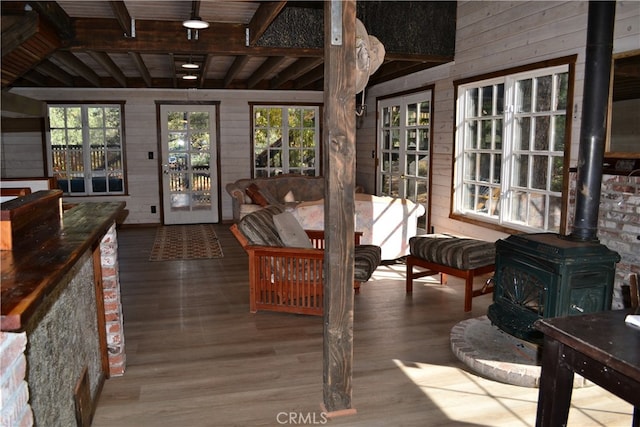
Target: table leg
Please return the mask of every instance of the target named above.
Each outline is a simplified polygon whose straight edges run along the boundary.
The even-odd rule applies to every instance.
[[[537,410],[536,427],[551,427],[566,426],[570,407],[573,386],[574,372],[563,362],[563,354],[573,350],[556,341],[545,336],[544,340],[542,360],[542,366]]]

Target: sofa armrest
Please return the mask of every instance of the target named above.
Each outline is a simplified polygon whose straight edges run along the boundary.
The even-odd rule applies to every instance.
[[[318,248],[323,249],[325,246],[324,242],[325,240],[324,234],[325,234],[324,230],[304,230],[312,242],[314,248]],[[356,231],[354,234],[354,242],[356,246],[360,244],[360,242],[363,232]]]
[[[233,220],[237,223],[240,219],[240,206],[245,203],[245,190],[239,186],[234,183],[230,183],[225,186],[227,193],[232,197],[232,202]]]

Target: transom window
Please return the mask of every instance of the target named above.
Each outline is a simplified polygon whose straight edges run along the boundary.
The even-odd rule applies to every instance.
[[[67,195],[100,195],[123,194],[125,189],[124,172],[124,157],[122,105],[118,104],[102,105],[79,105],[50,105],[48,109],[49,127],[48,138],[49,168],[58,182],[59,188]]]
[[[319,106],[280,106],[252,105],[253,131],[253,177],[265,177],[289,173],[316,176],[320,174],[320,126]]]
[[[460,85],[458,91],[454,204],[454,214],[528,231],[559,231],[561,225],[564,154],[568,144],[566,140],[569,75],[569,65],[561,65]]]

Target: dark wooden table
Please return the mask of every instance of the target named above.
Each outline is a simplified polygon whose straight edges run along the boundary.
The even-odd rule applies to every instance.
[[[536,426],[566,426],[571,401],[574,373],[578,374],[634,405],[633,425],[638,426],[640,419],[640,329],[627,325],[623,320],[630,310],[615,310],[569,317],[541,319],[535,323],[535,328],[544,333],[542,369],[537,412]]]

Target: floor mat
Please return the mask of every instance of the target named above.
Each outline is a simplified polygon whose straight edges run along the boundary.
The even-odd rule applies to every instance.
[[[222,258],[223,254],[221,246],[215,233],[213,225],[209,224],[192,224],[188,225],[174,225],[158,227],[156,234],[155,240],[150,257],[150,261],[157,261],[187,259],[209,259]]]

